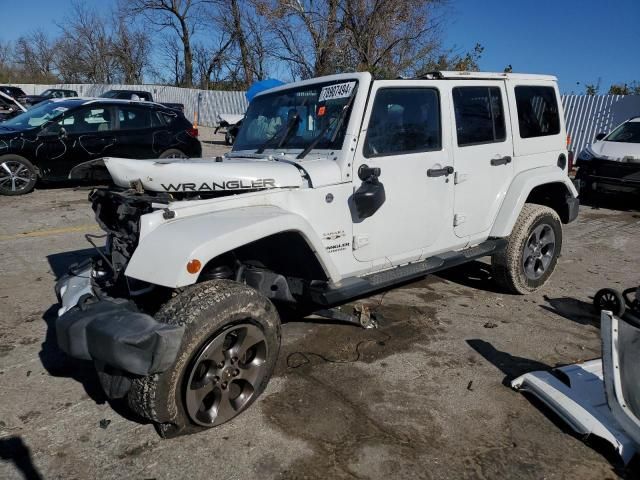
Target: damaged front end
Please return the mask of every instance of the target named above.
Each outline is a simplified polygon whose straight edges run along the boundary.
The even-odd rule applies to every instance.
[[[170,199],[163,195],[147,195],[131,191],[121,191],[110,189],[95,189],[89,196],[98,222],[107,235],[86,235],[96,250],[96,256],[72,267],[68,274],[59,279],[56,285],[56,292],[60,305],[56,327],[58,345],[67,354],[77,359],[94,361],[102,384],[108,396],[115,398],[123,397],[129,389],[132,378],[163,372],[174,362],[183,336],[183,327],[158,322],[152,317],[161,301],[169,297],[171,291],[124,276],[125,269],[138,243],[141,216],[163,207]],[[100,248],[94,243],[94,239],[106,237],[106,247]]]

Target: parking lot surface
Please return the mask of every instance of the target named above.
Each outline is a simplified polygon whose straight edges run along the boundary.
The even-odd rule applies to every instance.
[[[582,207],[578,221],[565,228],[563,254],[550,284],[531,296],[514,296],[501,293],[492,280],[486,262],[478,261],[363,300],[384,318],[382,328],[370,330],[300,319],[283,326],[283,342],[275,375],[261,399],[234,421],[200,434],[162,441],[150,424],[141,423],[120,402],[109,403],[102,393],[91,364],[68,359],[57,349],[53,327],[57,308],[53,284],[69,265],[93,253],[83,234],[98,233],[87,198],[87,187],[42,188],[25,197],[0,197],[0,398],[0,478],[20,478],[31,473],[46,478],[212,478],[224,479],[268,478],[567,478],[600,479],[632,474],[616,468],[604,449],[587,446],[533,401],[505,386],[510,378],[527,371],[594,358],[600,355],[598,320],[590,308],[591,297],[601,286],[628,287],[638,283],[637,254],[640,250],[640,215],[622,203],[622,210]],[[218,142],[204,146],[213,155],[225,150]]]

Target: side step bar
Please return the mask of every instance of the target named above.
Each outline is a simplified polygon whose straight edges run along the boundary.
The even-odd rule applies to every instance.
[[[506,247],[507,239],[492,239],[465,250],[446,252],[429,258],[423,261],[409,264],[360,277],[346,279],[337,287],[330,287],[326,285],[312,287],[310,292],[312,301],[320,305],[328,306],[342,303],[409,281],[486,256],[491,255]]]

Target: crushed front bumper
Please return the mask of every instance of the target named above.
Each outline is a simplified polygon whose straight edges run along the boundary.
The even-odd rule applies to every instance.
[[[157,322],[152,316],[139,311],[135,304],[129,300],[109,297],[99,288],[91,262],[86,262],[74,268],[57,282],[55,290],[61,305],[56,323],[56,329],[58,345],[67,354],[77,359],[92,360],[102,367],[106,366],[128,374],[144,376],[165,371],[175,361],[184,331],[184,327]]]

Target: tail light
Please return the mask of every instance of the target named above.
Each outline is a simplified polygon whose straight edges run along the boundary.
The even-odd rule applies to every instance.
[[[199,134],[198,128],[196,127],[192,127],[188,129],[187,128],[186,132],[188,135],[194,138],[197,138]]]

